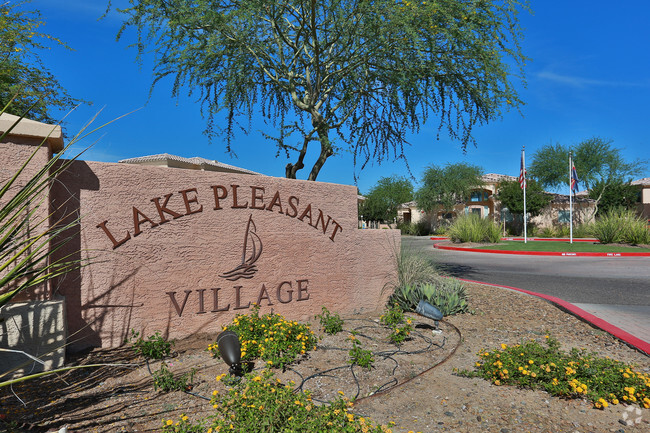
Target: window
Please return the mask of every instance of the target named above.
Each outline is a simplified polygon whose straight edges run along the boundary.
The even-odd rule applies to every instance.
[[[488,201],[489,195],[488,191],[472,191],[471,193],[470,200],[471,202],[475,202]]]
[[[568,210],[558,210],[558,223],[570,223],[570,211]]]

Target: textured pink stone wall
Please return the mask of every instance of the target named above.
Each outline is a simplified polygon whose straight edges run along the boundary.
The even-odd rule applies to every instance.
[[[0,200],[0,207],[6,203],[36,174],[47,164],[51,154],[48,146],[38,147],[42,140],[19,137],[9,135],[0,145],[0,185],[4,186],[16,173],[25,162],[32,158],[21,174],[16,180],[13,185]],[[39,209],[32,215],[29,227],[31,236],[38,234],[47,229],[47,222],[49,211],[47,200],[47,190],[40,197],[44,201],[39,205]],[[46,283],[19,294],[13,301],[21,301],[29,299],[45,299],[47,290]],[[32,211],[32,206],[27,209]]]
[[[397,230],[357,230],[357,196],[355,187],[270,177],[79,161],[61,177],[59,186],[53,193],[54,203],[66,205],[65,212],[79,213],[83,219],[75,242],[69,243],[69,253],[81,248],[83,257],[90,259],[91,265],[56,282],[57,291],[66,296],[68,328],[78,341],[73,347],[96,345],[107,347],[121,345],[131,327],[148,335],[158,330],[171,338],[181,338],[197,332],[217,332],[236,315],[250,312],[249,303],[259,302],[262,313],[273,311],[297,320],[304,320],[320,312],[321,305],[345,315],[382,308],[385,301],[382,287],[395,276],[394,254],[401,244]],[[221,275],[241,264],[245,233],[251,218],[263,249],[251,278],[229,281]]]

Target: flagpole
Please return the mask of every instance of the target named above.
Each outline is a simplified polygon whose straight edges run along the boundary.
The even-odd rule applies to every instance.
[[[525,158],[525,146],[522,146],[522,167],[523,173],[522,173],[524,180],[523,188],[524,208],[524,242],[527,243],[527,222],[526,199],[526,189],[527,183],[526,179]]]
[[[573,168],[572,159],[572,154],[570,151],[569,156],[569,188],[570,210],[570,242],[572,245],[573,241],[573,227],[572,206],[572,183],[573,179],[572,174],[572,166]]]

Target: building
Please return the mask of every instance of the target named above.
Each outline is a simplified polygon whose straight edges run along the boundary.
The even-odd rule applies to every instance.
[[[639,203],[637,208],[637,212],[642,218],[647,220],[650,224],[650,177],[647,177],[631,182],[631,185],[638,187],[640,191],[640,198]]]
[[[156,166],[172,168],[177,168],[197,170],[243,174],[260,175],[260,173],[227,164],[214,160],[210,160],[199,157],[186,158],[166,153],[139,157],[126,159],[118,161],[119,163],[145,165],[148,166]]]
[[[517,177],[493,173],[489,173],[482,176],[483,185],[471,192],[470,199],[465,203],[459,202],[451,212],[444,210],[427,213],[420,209],[415,201],[402,204],[398,210],[398,219],[406,223],[419,223],[425,220],[433,228],[451,221],[455,217],[462,214],[475,214],[483,218],[490,218],[499,223],[509,223],[515,220],[506,208],[502,207],[496,196],[500,184],[505,181],[517,181]],[[549,206],[537,216],[531,219],[531,223],[541,228],[565,224],[569,224],[569,195],[553,194],[553,198]],[[573,201],[574,222],[582,223],[593,218],[595,210],[595,201],[588,198],[586,191],[575,195]],[[648,182],[648,193],[650,199],[650,182]]]

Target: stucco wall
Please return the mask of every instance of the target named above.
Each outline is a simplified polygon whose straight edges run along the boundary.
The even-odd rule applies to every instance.
[[[398,230],[357,230],[357,194],[356,187],[267,177],[78,161],[61,178],[52,198],[57,205],[63,204],[62,212],[81,215],[82,222],[67,252],[79,250],[92,264],[55,282],[56,291],[66,297],[68,329],[84,339],[72,346],[78,348],[89,345],[114,346],[121,344],[131,328],[148,335],[157,330],[172,338],[180,338],[196,332],[217,332],[237,314],[248,313],[252,302],[260,302],[262,313],[273,311],[294,319],[303,320],[319,312],[322,305],[343,314],[380,309],[387,295],[380,290],[395,274],[394,251],[399,251],[400,239]],[[253,227],[247,241],[249,247],[255,234],[263,246],[250,278],[229,281],[223,275],[241,265],[245,236],[250,220]]]

